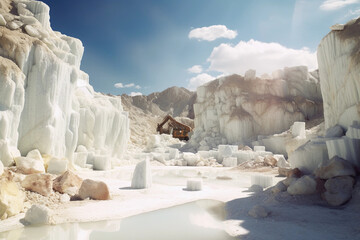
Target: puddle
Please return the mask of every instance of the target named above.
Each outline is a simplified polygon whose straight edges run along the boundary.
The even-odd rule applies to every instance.
[[[169,240],[189,240],[193,239],[200,240],[227,240],[233,239],[223,231],[222,219],[225,217],[224,203],[212,200],[201,200],[185,204],[138,215],[119,220],[104,221],[84,223],[70,223],[51,226],[43,226],[27,227],[7,232],[0,233],[0,239],[50,239],[54,240],[73,239],[85,240],[89,239],[98,240],[112,239],[131,240]],[[94,211],[101,211],[101,209],[94,209]]]

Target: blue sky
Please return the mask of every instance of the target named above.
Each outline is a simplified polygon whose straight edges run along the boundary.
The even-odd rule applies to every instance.
[[[344,23],[353,18],[360,16],[360,0],[243,0],[97,0],[55,1],[45,0],[50,7],[51,25],[54,30],[81,39],[85,48],[81,69],[89,74],[91,83],[96,91],[118,95],[124,93],[141,93],[146,95],[155,91],[161,91],[172,86],[177,86],[195,89],[200,84],[220,76],[234,73],[243,74],[249,68],[255,69],[258,76],[286,66],[297,65],[308,65],[310,70],[316,68],[316,49],[321,40],[329,31],[329,27],[336,23]]]

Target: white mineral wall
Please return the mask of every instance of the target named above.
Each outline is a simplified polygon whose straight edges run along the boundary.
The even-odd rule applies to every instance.
[[[195,133],[192,137],[196,140],[189,142],[196,148],[201,146],[200,150],[205,150],[209,147],[210,149],[218,144],[231,143],[229,144],[242,143],[248,143],[259,135],[268,135],[282,132],[288,129],[296,121],[304,121],[322,114],[322,103],[319,83],[317,72],[309,73],[306,67],[293,67],[277,71],[276,78],[272,79],[264,79],[252,77],[244,77],[237,75],[233,75],[215,80],[197,88],[197,100],[194,105],[195,119]]]
[[[318,47],[317,54],[321,83],[321,87],[324,104],[324,109],[325,127],[329,128],[337,124],[346,129],[355,121],[360,121],[360,54],[359,50],[360,44],[360,18],[349,22],[345,25],[343,30],[337,31],[332,31],[323,38]]]
[[[52,31],[49,20],[49,7],[40,1],[19,1],[5,1],[1,3],[0,13],[6,21],[6,25],[0,27],[0,160],[7,166],[13,162],[13,158],[21,154],[25,155],[33,149],[39,149],[41,153],[61,157],[66,157],[72,161],[74,152],[79,145],[85,146],[88,151],[96,155],[103,155],[118,158],[122,155],[129,137],[128,114],[124,112],[121,103],[121,98],[95,93],[89,82],[89,76],[80,70],[80,64],[84,49],[80,40],[66,36],[58,32]]]

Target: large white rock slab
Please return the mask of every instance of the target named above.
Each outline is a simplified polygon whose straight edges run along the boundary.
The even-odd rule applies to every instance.
[[[147,159],[138,163],[135,168],[133,175],[131,184],[131,188],[138,189],[150,188],[152,185],[152,178],[151,167],[149,159]]]

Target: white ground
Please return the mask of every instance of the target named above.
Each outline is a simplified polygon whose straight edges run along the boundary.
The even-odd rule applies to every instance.
[[[153,167],[153,187],[149,189],[137,190],[130,189],[131,177],[134,167],[128,166],[104,172],[78,172],[82,178],[90,178],[104,181],[108,184],[113,200],[103,201],[95,201],[91,200],[70,202],[59,205],[53,208],[52,222],[56,224],[70,222],[86,222],[128,217],[142,213],[173,206],[201,199],[212,199],[226,202],[227,218],[221,225],[228,234],[243,239],[280,239],[284,238],[293,239],[360,239],[360,222],[359,207],[353,204],[346,208],[332,209],[326,206],[319,197],[314,196],[308,197],[294,197],[284,194],[274,197],[269,191],[257,194],[247,191],[251,183],[251,176],[262,174],[275,176],[274,171],[269,171],[264,173],[248,172],[226,168],[194,167],[171,167],[159,166]],[[261,204],[271,211],[270,216],[264,219],[255,219],[246,214],[256,204]],[[203,190],[194,192],[186,191],[186,179],[195,177],[203,177]],[[0,232],[23,227],[19,221],[24,214],[2,221]],[[274,177],[274,184],[283,178]],[[225,176],[232,178],[226,180]]]

